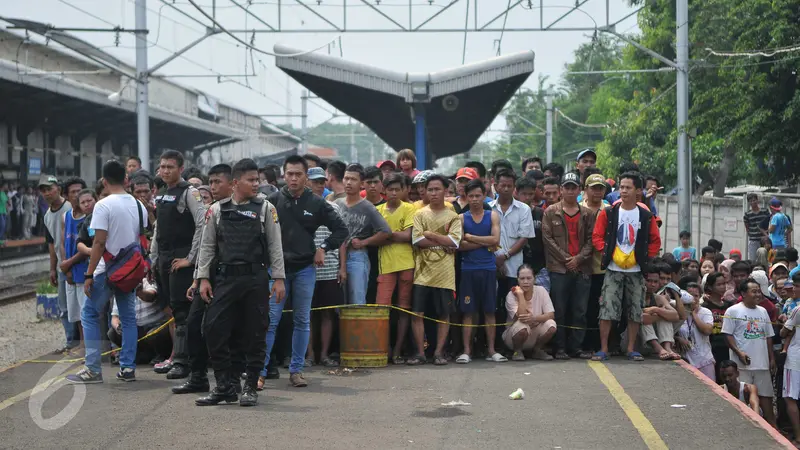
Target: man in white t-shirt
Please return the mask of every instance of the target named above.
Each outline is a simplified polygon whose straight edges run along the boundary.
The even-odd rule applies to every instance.
[[[725,336],[730,350],[730,359],[740,367],[740,380],[749,384],[753,384],[757,387],[760,405],[765,419],[775,428],[775,415],[773,409],[773,389],[771,372],[776,370],[776,364],[772,350],[772,339],[774,333],[769,316],[765,309],[757,304],[763,299],[759,284],[751,278],[742,283],[738,291],[743,292],[742,302],[728,308],[723,319],[722,332]]]
[[[796,446],[800,446],[800,413],[798,410],[797,402],[800,397],[800,337],[795,336],[794,330],[800,323],[800,317],[798,317],[798,312],[800,308],[796,308],[790,312],[789,317],[780,332],[782,338],[789,339],[789,342],[783,376],[783,397],[786,402],[786,407],[793,429],[794,439],[792,443]]]
[[[147,226],[147,211],[141,203],[125,191],[124,186],[126,179],[125,167],[118,161],[111,160],[103,166],[103,183],[110,195],[97,203],[94,208],[91,228],[96,230],[84,286],[87,300],[82,310],[81,318],[86,344],[86,356],[85,367],[76,374],[66,377],[69,382],[80,384],[102,383],[100,346],[101,334],[98,324],[101,312],[113,295],[116,301],[122,326],[122,346],[120,356],[120,369],[116,379],[127,381],[135,381],[135,359],[138,335],[135,310],[136,296],[134,292],[123,292],[113,287],[107,282],[105,262],[102,257],[105,251],[115,256],[124,248],[139,240],[140,212],[142,219],[142,225]]]

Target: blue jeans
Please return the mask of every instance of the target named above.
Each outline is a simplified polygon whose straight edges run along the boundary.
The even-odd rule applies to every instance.
[[[361,305],[366,304],[366,297],[369,283],[370,265],[369,256],[367,250],[348,250],[346,263],[347,277],[347,303]]]
[[[59,318],[64,329],[66,345],[67,348],[73,348],[79,346],[79,336],[76,336],[76,329],[75,324],[70,322],[68,317],[67,296],[66,287],[67,289],[66,275],[59,270],[57,270],[58,284],[58,298]]]
[[[275,340],[276,331],[283,314],[284,305],[291,299],[294,319],[294,328],[292,336],[292,356],[289,371],[293,373],[302,373],[310,335],[310,310],[316,282],[316,269],[312,264],[294,273],[286,273],[285,285],[286,298],[278,304],[273,296],[269,301],[269,315],[270,321],[266,336],[266,356],[264,366],[261,372],[261,376],[266,376],[267,366],[270,360],[270,356]],[[273,282],[269,281],[271,290]]]
[[[8,215],[6,214],[0,214],[0,240],[4,240],[7,229],[8,219]]]
[[[118,307],[122,330],[122,346],[120,354],[120,367],[135,369],[135,362],[138,334],[135,309],[136,301],[136,296],[134,292],[121,292],[107,283],[107,275],[103,273],[95,276],[91,292],[81,312],[81,320],[84,332],[86,352],[86,367],[95,373],[101,373],[101,335],[100,326],[101,314],[113,295]]]
[[[535,284],[543,287],[549,292],[551,289],[551,282],[550,275],[547,269],[543,268],[536,274],[535,279]]]

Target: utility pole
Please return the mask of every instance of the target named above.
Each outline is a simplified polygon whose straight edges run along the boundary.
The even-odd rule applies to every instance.
[[[553,120],[553,99],[552,95],[548,92],[545,97],[546,105],[546,163],[551,163],[553,156],[552,136]]]
[[[677,152],[678,186],[678,219],[679,231],[691,231],[691,191],[692,179],[691,154],[686,127],[688,119],[689,97],[688,62],[689,55],[688,20],[688,0],[676,0],[676,15],[677,85],[677,112],[676,110],[678,133]]]
[[[308,150],[307,131],[307,104],[309,95],[307,90],[302,90],[301,97],[301,143],[300,154],[303,155],[307,154]]]
[[[148,54],[146,37],[147,33],[147,17],[146,0],[135,0],[136,52],[136,73],[137,133],[138,156],[141,161],[142,169],[150,171],[150,149],[148,84],[149,72],[147,58]]]
[[[355,139],[354,130],[352,124],[352,118],[349,118],[348,122],[350,130],[350,163],[354,163],[357,162],[357,154],[355,144]]]

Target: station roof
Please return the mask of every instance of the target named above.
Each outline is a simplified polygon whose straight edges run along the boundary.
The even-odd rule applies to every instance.
[[[276,65],[298,82],[339,110],[366,125],[395,150],[414,147],[415,137],[413,112],[409,104],[419,101],[426,109],[427,141],[431,152],[438,158],[468,151],[481,136],[511,97],[534,70],[534,52],[527,51],[431,73],[405,73],[386,70],[322,54],[308,53],[279,44],[275,46],[276,59]]]
[[[41,76],[24,78],[12,62],[0,61],[0,115],[0,120],[11,120],[17,123],[27,123],[34,127],[42,127],[66,133],[87,134],[98,133],[121,140],[135,142],[137,135],[136,102],[124,99],[119,103],[108,100],[108,92],[98,88],[69,79]],[[240,131],[210,121],[163,109],[151,104],[149,109],[151,144],[154,148],[164,148],[187,150],[216,141],[234,141],[242,138]]]

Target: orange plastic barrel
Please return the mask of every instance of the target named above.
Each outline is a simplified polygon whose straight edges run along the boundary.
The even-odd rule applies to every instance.
[[[344,367],[386,367],[388,363],[389,341],[389,309],[367,306],[352,306],[341,309],[340,320],[340,365]]]

